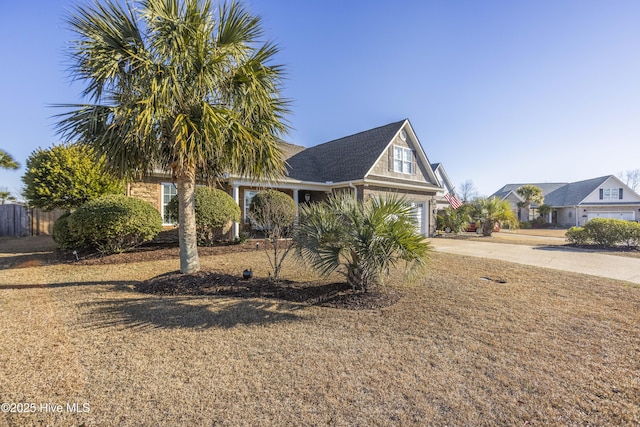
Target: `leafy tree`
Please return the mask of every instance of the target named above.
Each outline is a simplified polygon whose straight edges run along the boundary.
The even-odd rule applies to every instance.
[[[431,248],[429,244],[416,229],[413,214],[413,209],[407,201],[395,196],[370,198],[364,202],[358,202],[350,194],[334,195],[325,201],[300,207],[298,224],[294,239],[298,256],[324,275],[337,271],[345,275],[348,283],[354,288],[365,292],[382,282],[383,277],[389,274],[392,268],[402,261],[406,263],[405,273],[410,275],[420,272],[425,266]]]
[[[60,115],[59,131],[70,139],[79,140],[108,157],[107,168],[121,176],[136,177],[160,168],[171,171],[176,181],[179,200],[180,269],[183,274],[199,271],[194,195],[196,176],[214,181],[226,173],[260,179],[276,179],[284,173],[283,156],[278,146],[279,136],[287,130],[283,117],[288,111],[288,102],[279,96],[282,66],[270,64],[278,50],[274,44],[261,42],[263,35],[260,20],[237,3],[223,4],[215,11],[209,0],[143,0],[125,7],[113,1],[78,8],[68,21],[71,28],[79,37],[74,43],[70,53],[73,76],[87,84],[84,93],[93,103],[66,106],[70,111]]]
[[[270,247],[264,244],[264,249],[267,253],[270,264],[273,271],[273,279],[277,281],[279,277],[283,263],[293,246],[290,240],[282,241],[291,236],[295,219],[296,218],[297,208],[294,200],[286,194],[275,190],[265,190],[257,193],[253,198],[248,212],[248,216],[254,226],[263,230]]]
[[[483,236],[491,236],[493,232],[496,222],[514,227],[518,227],[518,221],[508,201],[495,197],[478,199],[473,203],[471,210],[471,215],[474,220],[480,223]]]
[[[221,190],[208,187],[196,187],[195,192],[195,206],[196,226],[199,242],[210,244],[217,238],[228,231],[232,221],[239,221],[240,217],[240,208],[230,195]],[[179,218],[178,197],[174,196],[167,206],[167,214],[174,218]]]
[[[523,198],[523,201],[521,202],[521,206],[524,210],[525,214],[525,220],[528,221],[529,219],[529,213],[531,204],[539,205],[543,203],[544,199],[541,188],[534,185],[526,184],[517,189],[516,192],[519,196]]]
[[[5,151],[0,149],[0,169],[18,169],[20,166],[12,157],[10,154]]]
[[[78,144],[64,144],[45,149],[38,149],[31,154],[27,160],[25,173],[22,179],[25,185],[24,196],[31,206],[48,210],[59,208],[68,210],[76,208],[88,201],[106,194],[121,194],[125,191],[122,182],[104,172],[104,159],[97,160],[90,149]]]

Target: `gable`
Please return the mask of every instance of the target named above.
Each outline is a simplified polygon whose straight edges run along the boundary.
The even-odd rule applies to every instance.
[[[616,204],[623,203],[640,203],[640,196],[615,176],[607,177],[588,194],[579,203],[585,204],[598,203]]]
[[[366,178],[400,181],[411,181],[417,183],[425,183],[436,186],[442,185],[432,170],[431,165],[419,141],[408,120],[405,120],[402,126],[388,142],[385,148],[379,154],[377,159],[365,175]],[[406,171],[405,165],[409,166],[410,172]],[[405,157],[409,154],[409,158]]]

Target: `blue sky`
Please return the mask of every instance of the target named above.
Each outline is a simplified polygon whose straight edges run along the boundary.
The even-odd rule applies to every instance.
[[[244,5],[262,17],[266,33],[282,50],[279,59],[288,72],[284,95],[293,101],[290,123],[294,129],[286,139],[295,144],[311,146],[405,118],[409,118],[431,162],[442,162],[455,186],[470,178],[482,195],[489,195],[508,182],[570,182],[640,168],[640,0],[434,1],[354,1],[246,0]],[[33,150],[60,142],[54,129],[56,110],[48,105],[79,101],[80,86],[69,81],[64,54],[65,46],[73,37],[62,20],[75,2],[67,0],[28,1],[0,0],[0,59],[0,146],[23,164]],[[0,186],[19,193],[23,170],[0,172]]]

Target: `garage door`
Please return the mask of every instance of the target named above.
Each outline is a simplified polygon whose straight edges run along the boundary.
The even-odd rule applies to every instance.
[[[609,218],[626,220],[633,221],[635,220],[635,213],[633,210],[628,212],[598,212],[588,213],[588,220],[595,218]]]

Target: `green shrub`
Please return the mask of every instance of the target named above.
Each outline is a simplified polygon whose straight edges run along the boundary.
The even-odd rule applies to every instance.
[[[586,223],[584,226],[585,231],[590,241],[597,245],[608,246],[615,246],[621,243],[622,236],[620,232],[621,232],[623,225],[620,223],[627,222],[621,220],[602,218],[594,218]]]
[[[627,247],[632,248],[640,246],[640,223],[636,222],[632,222],[626,221],[626,225],[622,228],[621,233],[621,240]]]
[[[615,219],[599,218],[595,218],[586,223],[583,227],[573,227],[567,231],[566,237],[569,242],[582,245],[590,244],[610,247],[624,245],[631,248],[640,246],[640,224],[630,221]]]
[[[85,203],[72,213],[68,219],[70,234],[80,247],[96,249],[101,252],[106,253],[120,252],[154,238],[162,229],[162,220],[159,212],[149,204],[138,199],[120,195],[108,195]]]
[[[588,237],[583,227],[572,227],[566,231],[565,236],[568,242],[579,245],[584,245],[588,243]]]
[[[53,227],[53,238],[60,248],[65,249],[73,249],[78,247],[78,243],[71,232],[69,225],[69,221],[70,213],[65,213],[56,220]]]
[[[204,244],[210,244],[214,241],[223,237],[229,230],[233,221],[239,221],[240,217],[240,208],[231,196],[225,192],[221,190],[208,187],[196,187],[195,192],[195,203],[196,225],[199,243]],[[178,209],[178,197],[174,196],[167,206],[167,213],[174,218],[178,218],[179,214]]]
[[[297,209],[295,202],[291,197],[284,193],[276,190],[259,191],[253,198],[249,208],[248,215],[254,225],[265,230],[269,230],[275,227],[286,228],[292,225],[296,217]]]

